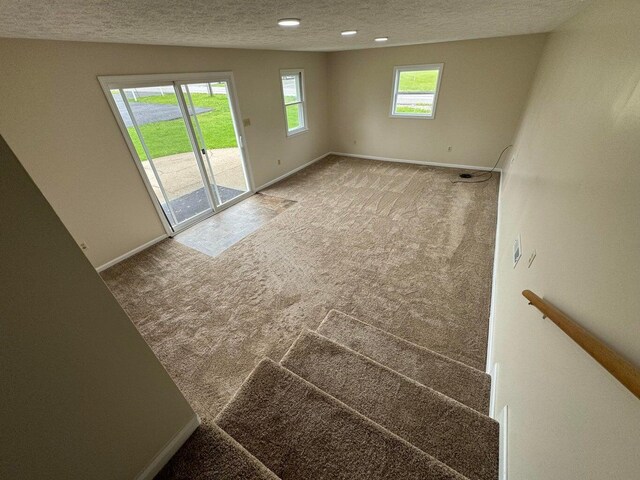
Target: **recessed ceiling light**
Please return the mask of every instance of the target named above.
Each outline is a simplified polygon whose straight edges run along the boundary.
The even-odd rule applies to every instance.
[[[376,42],[386,42],[388,39],[388,37],[378,37],[373,40]]]
[[[342,31],[341,34],[343,36],[352,36],[357,34],[357,31],[355,30],[345,30],[347,31]]]
[[[294,18],[284,18],[279,20],[278,21],[278,25],[284,27],[295,27],[299,26],[301,22],[300,19]]]

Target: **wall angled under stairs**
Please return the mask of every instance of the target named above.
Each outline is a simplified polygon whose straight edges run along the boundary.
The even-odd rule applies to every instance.
[[[493,361],[499,363],[496,412],[509,405],[509,479],[559,479],[568,480],[601,479],[636,480],[640,471],[640,400],[636,398],[560,330],[527,302],[520,292],[526,288],[544,297],[640,367],[640,52],[640,3],[635,0],[594,1],[584,12],[550,35],[525,115],[512,153],[516,158],[503,175],[500,215]],[[512,263],[512,243],[521,234],[523,255],[515,269]],[[527,260],[535,249],[537,255],[529,269]]]
[[[197,417],[183,396],[40,192],[0,136],[0,217],[3,227],[0,243],[0,383],[2,390],[2,406],[0,410],[0,479],[131,479],[140,474],[180,431],[186,435],[197,425]]]

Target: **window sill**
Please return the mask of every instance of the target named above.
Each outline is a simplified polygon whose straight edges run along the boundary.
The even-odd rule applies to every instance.
[[[289,131],[288,130],[286,136],[288,137],[292,137],[300,135],[305,133],[309,131],[309,129],[305,127],[305,128]]]
[[[421,115],[401,114],[390,114],[389,117],[391,118],[412,119],[432,120],[435,119],[435,115],[428,116],[426,115]]]

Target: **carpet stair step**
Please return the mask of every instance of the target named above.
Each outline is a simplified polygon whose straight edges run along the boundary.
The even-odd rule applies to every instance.
[[[464,476],[358,413],[303,379],[268,358],[260,362],[233,398],[216,418],[217,424],[283,480],[294,479],[368,479],[453,479],[464,480]]]
[[[332,340],[364,355],[422,384],[440,392],[484,414],[488,414],[491,378],[485,373],[467,365],[393,335],[337,310],[331,310],[316,330],[320,334]]]
[[[205,422],[198,428],[161,472],[156,476],[155,480],[171,479],[176,480],[213,479],[236,480],[275,480],[279,478],[230,436],[215,424]],[[202,446],[207,446],[203,450]]]
[[[281,361],[281,365],[380,425],[472,480],[496,480],[498,476],[498,449],[499,427],[496,421],[430,388],[424,386],[360,354],[307,329],[299,337]]]

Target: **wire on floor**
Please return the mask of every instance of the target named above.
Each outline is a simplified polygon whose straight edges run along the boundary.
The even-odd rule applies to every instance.
[[[506,151],[514,145],[510,144],[503,149],[491,170],[487,171],[483,171],[478,173],[473,173],[461,174],[460,177],[473,179],[474,178],[480,178],[486,176],[488,176],[482,180],[470,181],[460,180],[450,181],[453,183],[481,183],[489,181],[491,179],[496,168],[503,156]],[[463,174],[466,177],[462,177]]]

